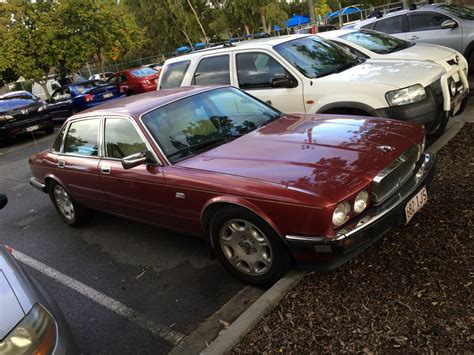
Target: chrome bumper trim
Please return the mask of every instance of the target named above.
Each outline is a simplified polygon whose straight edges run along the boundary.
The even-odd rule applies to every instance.
[[[46,185],[38,180],[34,177],[33,177],[29,179],[30,185],[39,190],[46,193]]]
[[[396,208],[412,193],[421,186],[421,182],[423,182],[430,172],[435,160],[433,155],[429,153],[423,153],[424,158],[423,162],[418,170],[409,180],[405,182],[405,186],[402,186],[400,190],[393,195],[389,197],[389,200],[395,198],[397,199],[373,216],[367,215],[355,220],[355,221],[337,231],[336,237],[306,236],[300,236],[290,235],[284,236],[286,240],[294,241],[315,242],[325,242],[329,243],[342,240],[350,237],[363,229],[368,227],[384,216],[392,211]],[[421,175],[417,176],[419,172]]]

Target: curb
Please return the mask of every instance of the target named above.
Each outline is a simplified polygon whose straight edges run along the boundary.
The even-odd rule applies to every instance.
[[[243,313],[216,339],[205,350],[201,352],[201,355],[227,354],[247,333],[251,331],[260,320],[277,306],[290,289],[297,285],[308,272],[297,270],[292,270],[275,284],[267,291],[252,305]]]
[[[431,153],[436,153],[447,144],[450,140],[456,136],[465,124],[467,122],[461,121],[457,121],[446,131],[445,131],[443,135],[434,142],[431,146],[427,148],[427,151]]]
[[[280,302],[290,289],[297,285],[308,272],[297,270],[292,270],[267,291],[251,306],[243,313],[204,350],[200,355],[206,355],[225,354],[232,350],[233,347],[244,338],[247,333],[251,331],[262,318],[273,310]],[[453,138],[458,134],[466,122],[462,121],[457,121],[438,139],[426,150],[435,154],[440,150]]]

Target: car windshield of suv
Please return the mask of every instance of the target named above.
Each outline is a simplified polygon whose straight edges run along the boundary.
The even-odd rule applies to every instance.
[[[275,50],[294,66],[304,75],[309,78],[315,78],[325,76],[345,70],[360,63],[361,60],[339,46],[325,39],[315,36],[309,36],[296,39],[274,46]]]
[[[352,32],[339,37],[348,41],[378,54],[386,54],[395,52],[412,46],[415,44],[392,36],[377,32],[370,31],[366,30]]]
[[[143,117],[144,123],[169,160],[173,163],[227,142],[281,117],[282,113],[234,88],[219,88],[197,94],[171,103],[147,113]]]
[[[133,76],[138,77],[144,77],[159,73],[157,71],[150,68],[139,68],[141,69],[137,69],[133,70],[130,72]]]
[[[71,87],[77,94],[81,94],[92,89],[93,89],[107,85],[104,81],[98,80],[94,80],[96,81],[91,81],[73,85]]]
[[[474,20],[474,9],[472,9],[462,6],[452,5],[448,4],[444,4],[437,7],[440,9],[459,17],[460,18],[468,20]]]

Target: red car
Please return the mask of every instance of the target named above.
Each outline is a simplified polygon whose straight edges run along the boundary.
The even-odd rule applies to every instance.
[[[94,209],[204,238],[210,250],[234,276],[250,283],[268,285],[282,276],[295,261],[319,270],[334,269],[376,241],[390,226],[408,222],[426,202],[430,183],[434,174],[434,156],[424,152],[424,131],[417,126],[398,121],[365,117],[323,115],[284,114],[233,87],[189,87],[157,91],[105,104],[71,117],[62,128],[50,150],[33,155],[29,161],[32,174],[31,185],[49,194],[63,221],[74,226],[86,221]]]
[[[108,84],[117,85],[120,87],[120,91],[128,96],[132,95],[156,90],[159,76],[159,71],[146,67],[139,67],[118,72],[112,75],[107,81]]]

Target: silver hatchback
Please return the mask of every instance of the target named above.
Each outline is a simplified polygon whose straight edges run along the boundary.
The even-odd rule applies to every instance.
[[[372,29],[380,32],[384,32],[408,41],[422,42],[446,46],[454,49],[464,54],[469,63],[469,68],[474,68],[474,9],[466,7],[447,4],[433,4],[410,10],[402,10],[390,13],[384,15],[380,13],[375,17],[355,23],[349,27],[357,29]]]

